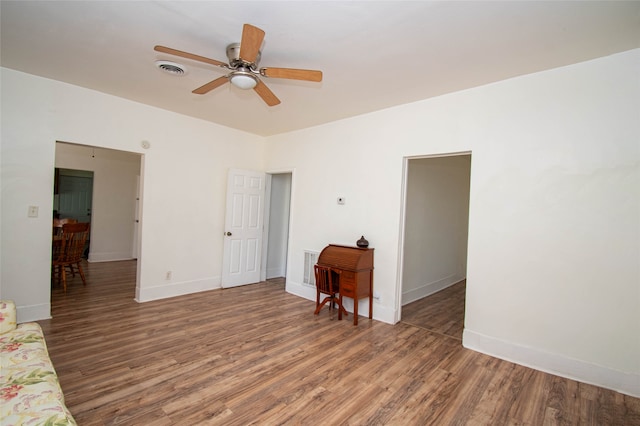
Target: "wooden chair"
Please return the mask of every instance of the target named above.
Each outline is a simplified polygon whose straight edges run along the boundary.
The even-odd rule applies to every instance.
[[[328,302],[330,302],[329,309],[332,313],[333,307],[337,304],[339,311],[339,317],[341,320],[341,313],[348,315],[346,311],[341,304],[339,297],[339,287],[338,282],[333,282],[332,272],[331,268],[315,264],[314,267],[317,295],[316,300],[316,308],[314,314],[318,315],[323,306]],[[320,302],[321,293],[328,295]]]
[[[54,218],[53,221],[53,236],[57,236],[61,235],[62,231],[62,228],[64,224],[73,223],[78,223],[77,219],[70,218],[66,218],[60,219]]]
[[[75,275],[74,266],[78,268],[79,273],[85,286],[86,286],[86,279],[81,264],[85,246],[89,233],[89,223],[67,223],[62,226],[62,233],[54,241],[53,247],[52,272],[54,279],[57,277],[58,282],[62,281],[63,286],[65,293],[67,288],[66,271],[67,267],[74,277]]]

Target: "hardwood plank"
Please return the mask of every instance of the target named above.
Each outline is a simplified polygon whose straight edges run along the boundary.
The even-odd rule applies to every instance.
[[[428,313],[415,309],[416,318],[429,318],[429,324],[400,323],[394,326],[362,318],[356,328],[349,319],[340,322],[325,309],[317,316],[313,315],[315,303],[284,292],[284,279],[139,304],[134,301],[136,261],[90,264],[86,265],[88,285],[83,287],[79,277],[69,280],[67,294],[55,287],[52,294],[52,320],[41,321],[51,358],[58,373],[68,407],[80,425],[162,425],[333,424],[381,424],[396,425],[485,424],[640,425],[640,400],[601,388],[560,378],[462,348],[460,308],[447,312],[446,303],[464,307],[462,284],[447,295],[435,295],[437,308]]]
[[[402,309],[402,322],[429,330],[433,332],[461,340],[464,326],[465,295],[466,293],[466,279],[436,293],[403,306]]]

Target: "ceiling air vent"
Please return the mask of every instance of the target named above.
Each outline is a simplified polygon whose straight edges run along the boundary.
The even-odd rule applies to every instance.
[[[155,62],[157,68],[169,74],[179,76],[185,75],[187,72],[186,68],[182,65],[174,62],[160,60]]]

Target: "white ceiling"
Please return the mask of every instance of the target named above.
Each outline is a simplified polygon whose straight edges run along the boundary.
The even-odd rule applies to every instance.
[[[0,1],[1,28],[1,66],[73,84],[264,136],[303,128],[538,71],[553,68],[640,47],[640,2],[528,1],[491,2],[469,1],[140,1]],[[160,44],[226,62],[225,47],[232,42],[239,42],[244,22],[257,26],[266,31],[260,66],[318,69],[325,75],[321,83],[267,78],[263,80],[283,103],[269,108],[252,90],[244,91],[227,84],[205,95],[194,95],[190,91],[226,73],[222,68],[154,52],[153,46]],[[179,77],[163,73],[153,65],[160,58],[186,65],[189,74]]]

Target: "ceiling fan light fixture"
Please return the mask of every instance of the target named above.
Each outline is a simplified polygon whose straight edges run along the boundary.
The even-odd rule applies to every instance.
[[[244,90],[253,89],[258,83],[257,77],[249,72],[243,71],[237,71],[231,74],[230,80],[233,85],[239,88]]]

